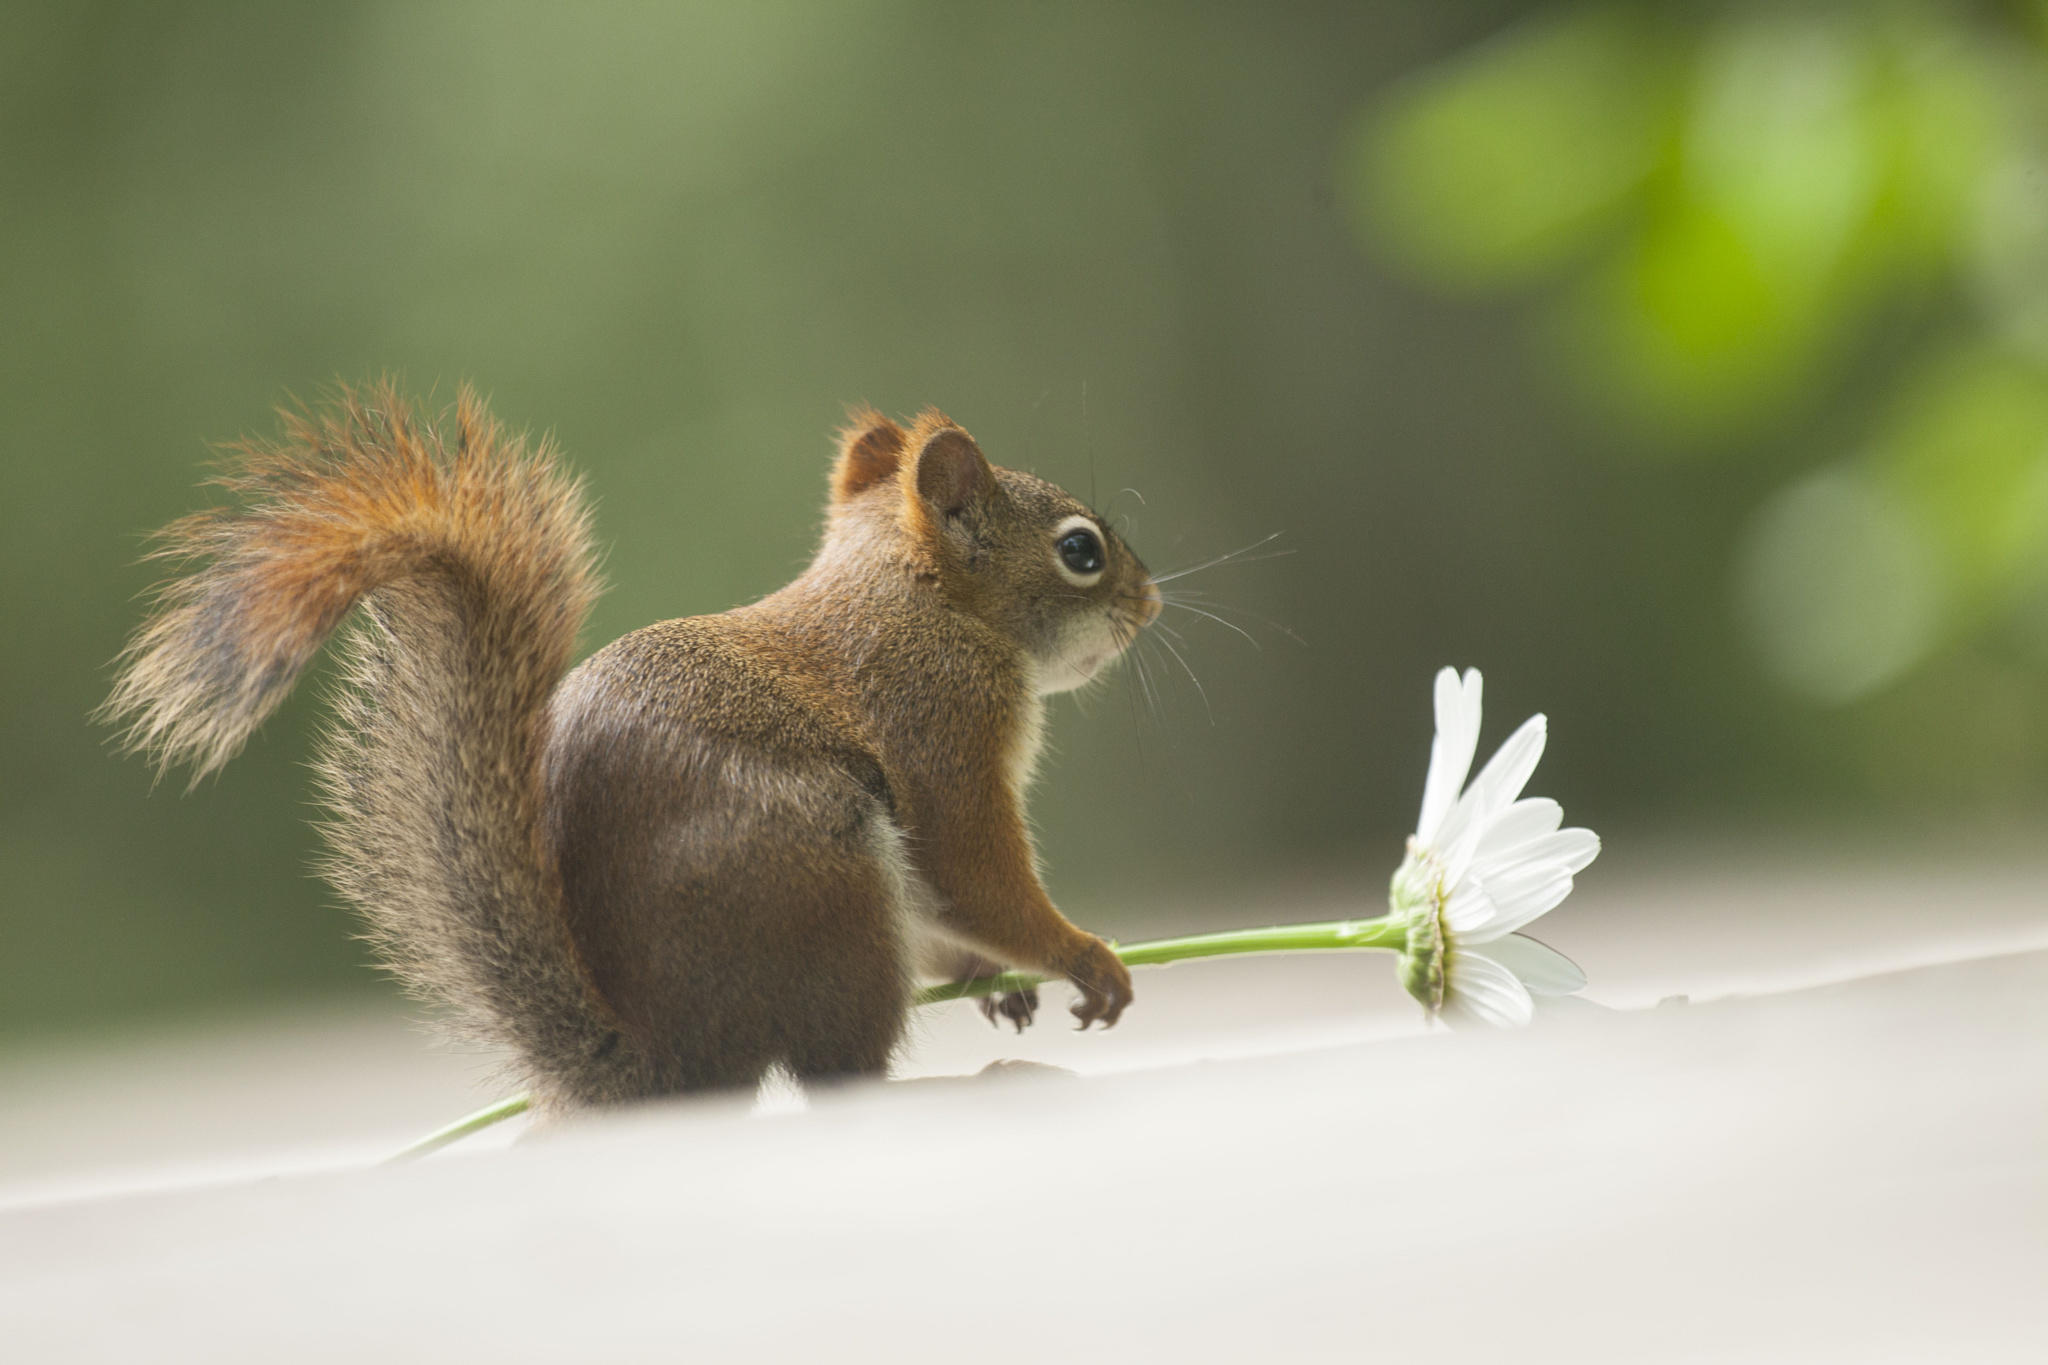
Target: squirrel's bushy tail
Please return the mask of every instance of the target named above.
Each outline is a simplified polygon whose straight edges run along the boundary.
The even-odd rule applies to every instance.
[[[411,990],[453,1006],[464,1032],[515,1050],[544,1098],[595,1104],[646,1092],[645,1062],[592,988],[561,914],[559,880],[542,835],[542,762],[549,695],[569,664],[575,638],[598,587],[582,490],[544,441],[533,453],[492,419],[472,391],[461,391],[451,427],[424,418],[387,383],[363,393],[346,391],[318,413],[286,412],[280,439],[237,446],[219,481],[242,501],[167,527],[155,555],[190,566],[161,590],[156,608],[124,655],[104,717],[127,725],[125,741],[168,765],[189,761],[196,780],[225,763],[284,698],[315,651],[360,601],[364,618],[350,640],[337,722],[322,746],[318,773],[329,804],[327,878],[368,917],[372,939]]]

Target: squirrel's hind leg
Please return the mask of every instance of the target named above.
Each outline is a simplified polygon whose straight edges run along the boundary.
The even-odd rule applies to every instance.
[[[854,856],[823,879],[830,893],[806,904],[785,902],[789,930],[815,947],[799,989],[782,1007],[787,1042],[784,1064],[807,1088],[864,1078],[883,1078],[903,1034],[914,986],[909,944],[906,871],[901,852],[901,836],[888,816],[877,808],[866,818],[855,846],[837,850]]]
[[[884,803],[832,767],[782,766],[758,755],[748,765],[751,791],[700,788],[684,797],[662,836],[642,843],[664,851],[656,865],[586,886],[583,857],[567,858],[581,942],[607,999],[651,1041],[663,1092],[693,1093],[750,1088],[778,1061],[806,1085],[884,1075],[903,1032],[914,989],[905,929],[905,878],[898,834]],[[581,851],[587,857],[602,840],[594,832]]]
[[[563,685],[549,754],[549,836],[562,881],[566,920],[596,989],[649,1053],[655,1094],[750,1088],[778,1061],[804,1081],[883,1074],[904,1026],[913,990],[904,929],[907,874],[879,767],[741,741],[714,728],[660,723],[634,678],[599,657]]]

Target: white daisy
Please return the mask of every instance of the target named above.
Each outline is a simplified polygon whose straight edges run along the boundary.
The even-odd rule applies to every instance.
[[[1464,785],[1475,753],[1481,717],[1481,674],[1444,668],[1435,679],[1435,734],[1418,825],[1389,890],[1392,910],[1407,920],[1407,946],[1400,963],[1402,984],[1434,1016],[1501,1027],[1525,1025],[1534,1017],[1534,995],[1567,995],[1584,986],[1584,973],[1568,958],[1517,931],[1560,903],[1573,889],[1573,877],[1598,855],[1599,839],[1590,829],[1560,829],[1561,807],[1546,798],[1517,799],[1541,757],[1547,735],[1544,715],[1531,716],[1499,749],[1468,787]]]

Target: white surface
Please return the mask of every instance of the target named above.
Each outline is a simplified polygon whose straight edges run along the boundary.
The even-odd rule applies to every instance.
[[[8,1361],[715,1360],[970,1358],[1545,1360],[2036,1361],[2048,1355],[2048,954],[2037,951],[1759,998],[1567,1017],[1524,1034],[1355,1040],[1413,1028],[1381,958],[1327,958],[1193,965],[1140,975],[1140,1005],[1113,1035],[994,1035],[963,1007],[926,1017],[917,1066],[963,1071],[1004,1053],[1088,1062],[1098,1074],[864,1087],[795,1113],[758,1114],[745,1104],[672,1106],[423,1163],[16,1207],[0,1214],[0,1352]],[[1926,961],[2048,938],[2039,877],[1892,869],[1858,883],[1832,871],[1779,903],[1764,889],[1659,881],[1654,927],[1624,877],[1560,910],[1553,935],[1619,1003],[1833,977],[1883,958]],[[430,1127],[472,1103],[466,1060],[396,1047],[388,1021],[359,1021],[319,1048],[308,1032],[252,1046],[183,1089],[162,1081],[162,1121],[133,1124],[128,1156],[159,1138],[194,1156],[208,1127],[169,1097],[211,1106],[215,1150],[291,1095],[266,1079],[291,1059],[332,1109],[301,1135],[364,1149]],[[11,1179],[87,1179],[51,1164],[51,1136],[79,1114],[116,1115],[92,1088],[133,1068],[133,1054],[61,1068],[72,1092],[6,1079]],[[380,1109],[350,1057],[382,1057],[394,1102]],[[11,1120],[37,1114],[41,1165],[18,1159]],[[191,1042],[155,1045],[165,1069],[206,1055]],[[281,1123],[267,1156],[296,1148]]]

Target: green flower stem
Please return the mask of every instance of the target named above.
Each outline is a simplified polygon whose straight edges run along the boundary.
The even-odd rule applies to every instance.
[[[1370,949],[1401,951],[1406,947],[1407,917],[1392,914],[1372,919],[1320,922],[1228,931],[1112,946],[1118,957],[1128,966],[1162,965],[1199,958],[1260,953]],[[482,1129],[527,1111],[531,1096],[523,1092],[500,1101],[433,1132],[389,1158],[394,1162],[419,1158]],[[1048,979],[1028,973],[1006,972],[997,975],[924,988],[914,1000],[919,1006],[1029,989]]]
[[[1336,950],[1362,948],[1401,950],[1406,944],[1406,922],[1391,915],[1369,920],[1336,921],[1221,932],[1111,946],[1126,966],[1164,965],[1179,961],[1208,957],[1272,952]],[[1007,972],[1000,975],[924,988],[915,999],[918,1005],[1018,991],[1043,983],[1047,978],[1027,973]]]
[[[531,1093],[521,1092],[490,1105],[430,1133],[387,1159],[387,1164],[407,1161],[427,1155],[473,1133],[527,1111],[531,1105]]]

